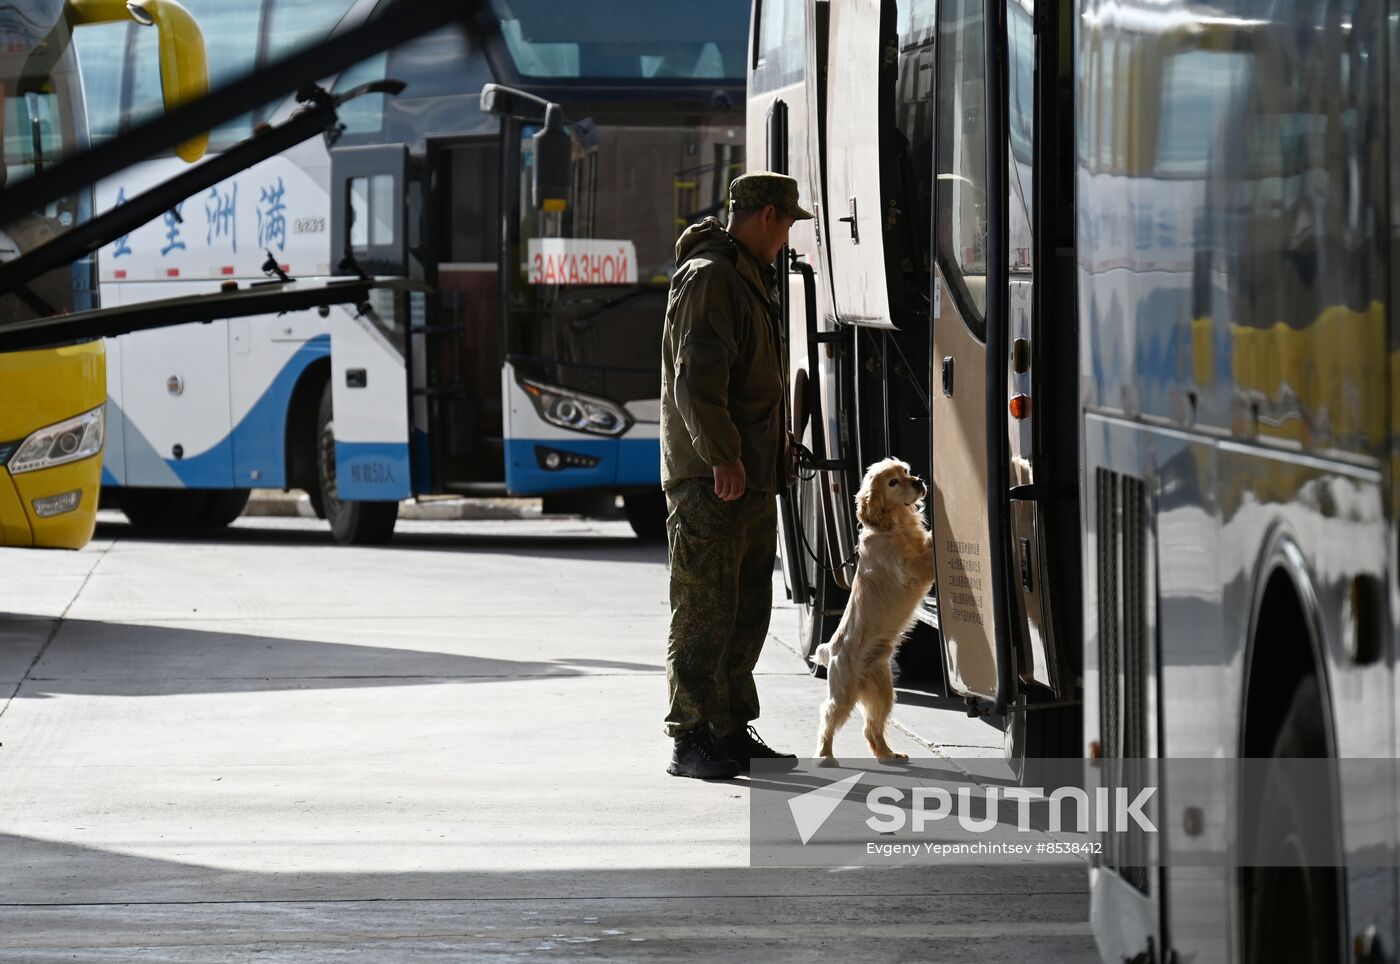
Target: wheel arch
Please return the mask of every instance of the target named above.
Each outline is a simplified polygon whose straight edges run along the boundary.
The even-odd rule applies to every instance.
[[[284,451],[286,488],[299,488],[308,490],[317,485],[316,464],[316,427],[321,394],[331,375],[330,357],[324,356],[311,361],[299,376],[289,399],[284,427]]]
[[[1244,697],[1241,701],[1237,753],[1239,757],[1265,757],[1271,754],[1273,736],[1277,733],[1298,686],[1308,675],[1317,679],[1322,719],[1330,754],[1336,755],[1336,739],[1327,667],[1324,623],[1312,570],[1301,547],[1286,526],[1279,524],[1270,532],[1255,568],[1243,663]]]

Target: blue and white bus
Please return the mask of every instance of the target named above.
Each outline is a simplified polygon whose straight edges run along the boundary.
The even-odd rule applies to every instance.
[[[342,542],[381,542],[391,534],[400,500],[429,494],[538,495],[562,510],[622,497],[635,530],[646,537],[664,532],[658,449],[659,345],[675,239],[687,224],[721,209],[729,180],[743,170],[747,2],[720,0],[698,19],[689,7],[623,1],[495,0],[491,40],[484,51],[469,51],[457,30],[442,31],[361,64],[333,81],[337,92],[390,77],[408,85],[399,96],[367,95],[344,105],[339,137],[309,142],[235,176],[100,251],[99,268],[103,303],[114,305],[254,283],[270,271],[305,278],[362,273],[405,276],[424,282],[424,293],[381,294],[396,303],[194,325],[123,336],[110,342],[109,433],[103,484],[133,523],[153,526],[220,525],[238,516],[252,488],[304,489]],[[210,80],[215,85],[376,13],[377,0],[265,0],[248,10],[216,0],[189,0],[209,39]],[[157,73],[144,36],[131,29],[121,36],[88,38],[80,51],[96,139],[125,130],[159,106]],[[531,201],[532,137],[544,120],[536,98],[562,104],[573,143],[572,195],[564,211],[539,211]],[[174,157],[149,161],[97,187],[102,211],[169,177]],[[290,99],[214,132],[210,151],[226,148],[297,109]],[[493,82],[509,89],[483,109],[482,89]]]

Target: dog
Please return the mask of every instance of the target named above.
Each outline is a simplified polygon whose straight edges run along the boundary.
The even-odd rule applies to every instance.
[[[828,697],[821,710],[817,758],[834,762],[832,740],[859,701],[865,720],[864,735],[875,757],[883,762],[907,760],[907,755],[893,751],[886,741],[885,728],[895,702],[891,661],[898,646],[915,621],[918,608],[934,582],[932,536],[922,517],[922,503],[928,492],[925,483],[912,475],[907,464],[892,457],[869,466],[855,499],[858,519],[864,527],[858,542],[859,560],[844,614],[829,642],[818,645],[813,660],[827,667]]]

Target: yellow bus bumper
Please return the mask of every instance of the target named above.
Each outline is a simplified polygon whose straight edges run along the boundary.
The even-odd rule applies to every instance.
[[[101,475],[101,454],[80,461],[13,476],[0,468],[0,546],[80,549],[90,540],[94,532]],[[53,515],[40,515],[41,501],[73,492],[78,492],[76,504]]]
[[[33,433],[103,405],[106,399],[105,351],[101,340],[33,351],[0,353],[0,442],[19,442]],[[101,476],[102,456],[101,452],[81,460],[16,474],[0,466],[0,545],[81,549],[93,535]],[[77,492],[74,504],[46,505],[44,500]]]

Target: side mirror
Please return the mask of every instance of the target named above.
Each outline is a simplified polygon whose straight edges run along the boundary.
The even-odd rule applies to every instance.
[[[546,212],[561,212],[567,209],[571,178],[573,139],[566,129],[562,107],[530,93],[490,82],[481,90],[480,103],[483,112],[502,117],[511,117],[535,123],[543,116],[543,126],[532,138],[534,149],[533,194],[536,207]]]
[[[203,97],[208,91],[209,81],[206,49],[202,31],[194,17],[176,0],[69,0],[70,19],[74,26],[125,21],[128,17],[145,26],[155,26],[158,34],[159,63],[164,106],[167,112],[182,104]],[[208,146],[209,136],[207,132],[176,146],[176,155],[191,164],[202,158]]]
[[[533,193],[535,205],[541,210],[548,212],[561,212],[567,210],[572,170],[572,138],[564,127],[562,107],[551,103],[547,108],[544,126],[532,136],[535,152]]]

